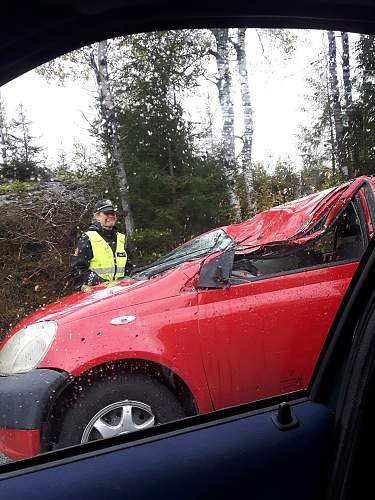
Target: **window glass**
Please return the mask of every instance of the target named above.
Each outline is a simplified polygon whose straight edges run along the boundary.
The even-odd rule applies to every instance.
[[[140,270],[135,269],[131,275],[133,279],[142,279],[150,277],[184,263],[215,252],[222,251],[234,244],[231,238],[222,230],[215,231],[212,231],[180,246],[176,249]]]
[[[52,60],[0,88],[0,463],[63,447],[132,432],[182,418],[306,388],[334,317],[373,230],[374,215],[375,131],[373,121],[375,36],[327,31],[235,28],[176,30],[135,34],[99,41]],[[329,214],[339,214],[328,226]]]
[[[363,236],[360,221],[354,205],[351,201],[334,224],[323,235],[312,242],[297,249],[286,245],[279,251],[271,251],[266,256],[254,254],[236,254],[232,271],[234,277],[258,278],[264,276],[285,272],[296,271],[335,262],[361,258],[364,248]]]

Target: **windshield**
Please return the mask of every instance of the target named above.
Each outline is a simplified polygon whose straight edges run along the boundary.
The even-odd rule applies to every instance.
[[[132,274],[132,278],[137,279],[147,279],[176,266],[200,257],[205,256],[211,253],[227,249],[234,241],[221,229],[219,229],[200,236],[182,245],[149,265],[137,270]]]

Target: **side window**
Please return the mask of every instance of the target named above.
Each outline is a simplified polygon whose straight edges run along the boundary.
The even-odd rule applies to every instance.
[[[350,203],[339,218],[333,228],[334,235],[333,260],[360,259],[362,255],[364,248],[363,236],[359,217],[353,203]]]
[[[321,263],[326,263],[334,261],[353,259],[360,259],[364,249],[364,244],[362,230],[360,220],[354,204],[350,202],[329,230],[320,238],[309,245],[310,250],[321,257]]]
[[[250,279],[317,266],[339,261],[360,259],[364,249],[364,241],[359,217],[354,204],[350,202],[330,229],[321,237],[308,244],[292,250],[285,248],[267,255],[245,254],[237,254],[234,261],[232,277]]]

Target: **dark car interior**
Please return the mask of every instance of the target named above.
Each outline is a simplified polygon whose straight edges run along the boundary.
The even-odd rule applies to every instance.
[[[331,227],[316,239],[304,245],[295,245],[286,243],[284,247],[279,244],[277,249],[267,248],[251,253],[242,252],[235,255],[232,274],[232,278],[237,279],[252,280],[258,278],[312,268],[323,265],[332,265],[332,263],[351,261],[360,259],[364,249],[364,232],[354,204],[350,202]]]

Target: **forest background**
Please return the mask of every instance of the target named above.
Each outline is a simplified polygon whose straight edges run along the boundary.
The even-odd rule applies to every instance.
[[[251,55],[245,42],[248,29],[236,29],[186,30],[142,34],[102,41],[75,51],[38,68],[37,72],[49,81],[63,85],[72,80],[86,81],[93,77],[96,85],[93,98],[94,116],[89,125],[95,149],[76,141],[71,155],[60,149],[54,165],[47,164],[46,154],[21,103],[15,116],[8,116],[6,101],[0,97],[0,337],[16,322],[33,310],[74,291],[75,287],[69,275],[69,258],[79,236],[91,221],[94,202],[99,198],[110,198],[118,205],[120,226],[130,238],[135,248],[134,266],[140,266],[155,259],[181,243],[211,228],[242,221],[263,210],[319,190],[340,184],[360,175],[375,174],[375,130],[373,117],[375,92],[375,39],[371,36],[326,32],[320,53],[310,64],[306,77],[305,103],[308,120],[300,128],[298,143],[300,162],[278,158],[272,165],[253,160],[254,134],[257,124],[253,111]],[[300,39],[298,34],[284,30],[260,30],[258,48],[267,59],[267,47],[272,46],[278,55],[280,64],[292,54]],[[196,122],[186,113],[191,96],[204,85],[214,86],[218,113],[209,94]]]

